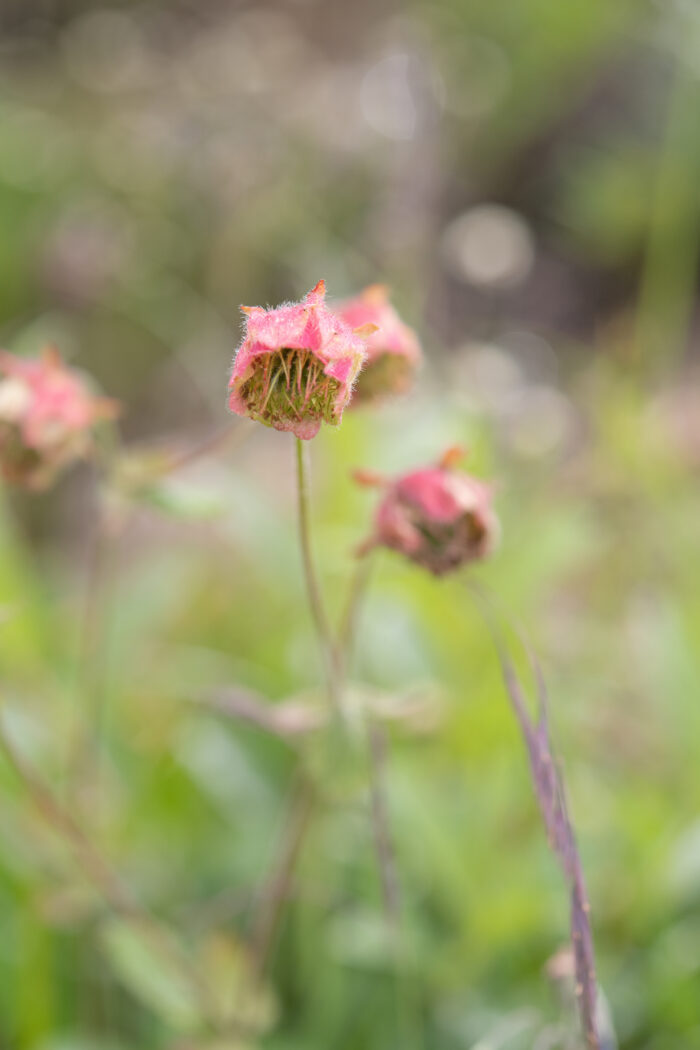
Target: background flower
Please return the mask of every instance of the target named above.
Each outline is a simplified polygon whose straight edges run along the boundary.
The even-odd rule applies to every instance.
[[[499,530],[498,521],[492,509],[492,490],[487,484],[455,468],[456,451],[450,448],[438,466],[413,471],[389,482],[375,515],[375,532],[364,547],[384,546],[399,552],[436,575],[442,575],[470,562],[484,558],[492,551]],[[358,480],[364,484],[366,476],[360,474]]]
[[[388,289],[382,285],[371,285],[355,297],[340,304],[336,310],[351,328],[356,329],[371,325],[377,328],[367,336],[367,360],[359,377],[353,397],[353,404],[375,400],[391,394],[403,394],[409,390],[421,361],[422,353],[416,333],[402,321],[389,300]]]
[[[0,372],[4,377],[0,382],[0,468],[6,480],[32,488],[46,487],[58,472],[70,462],[86,454],[91,445],[91,430],[97,421],[115,417],[117,402],[93,395],[81,374],[66,366],[55,348],[47,347],[40,358],[32,359],[18,357],[0,350]]]

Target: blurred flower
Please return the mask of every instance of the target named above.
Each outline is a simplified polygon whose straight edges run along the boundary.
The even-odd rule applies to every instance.
[[[154,78],[157,67],[155,57],[147,47],[137,19],[128,13],[105,8],[85,12],[67,25],[60,38],[60,53],[68,73],[80,86],[88,90],[106,94],[137,90],[146,86]]]
[[[360,550],[365,553],[376,546],[384,546],[399,552],[436,575],[442,575],[470,562],[481,559],[490,554],[498,537],[499,525],[491,506],[492,494],[490,486],[454,468],[463,454],[461,449],[453,448],[447,451],[437,466],[415,471],[388,483],[372,474],[357,471],[355,478],[362,485],[386,485],[386,492],[375,514],[374,533]]]
[[[357,296],[340,304],[336,312],[354,331],[370,325],[378,329],[367,336],[367,360],[358,380],[352,403],[374,400],[386,395],[405,393],[411,386],[414,374],[421,360],[421,349],[415,332],[403,323],[389,301],[387,287],[380,285],[373,285],[368,287]]]
[[[395,141],[405,141],[413,139],[416,131],[417,109],[411,82],[412,62],[410,55],[403,53],[387,54],[368,70],[361,84],[360,95],[363,115],[372,128],[380,134]]]
[[[324,305],[325,285],[321,280],[300,303],[287,304],[269,311],[259,307],[242,307],[247,316],[245,337],[235,356],[229,387],[230,391],[229,406],[232,411],[307,440],[316,436],[322,422],[337,425],[351,396],[353,384],[365,359],[366,349],[364,340]]]
[[[13,483],[35,489],[46,487],[63,467],[89,452],[92,426],[100,419],[114,418],[118,403],[92,394],[79,374],[65,365],[54,347],[47,347],[39,359],[20,358],[0,350],[0,419],[0,470],[5,479]]]
[[[528,276],[535,259],[535,249],[532,235],[526,222],[518,213],[501,205],[484,204],[475,207],[455,218],[444,231],[441,243],[443,257],[452,274],[461,281],[482,288],[505,289],[517,286]]]
[[[58,218],[48,235],[42,251],[41,272],[44,283],[53,295],[63,302],[78,306],[92,305],[104,296],[116,278],[123,272],[133,252],[133,235],[128,214],[99,199],[82,201],[80,205],[68,207]]]

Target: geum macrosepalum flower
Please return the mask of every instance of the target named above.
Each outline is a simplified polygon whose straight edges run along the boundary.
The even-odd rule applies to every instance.
[[[325,306],[325,283],[321,280],[301,302],[266,310],[260,307],[241,307],[247,318],[245,336],[235,355],[229,386],[229,407],[235,413],[246,416],[282,431],[290,431],[300,438],[309,440],[316,435],[322,423],[337,425],[351,396],[354,383],[366,357],[365,332],[357,332]]]
[[[460,448],[450,448],[437,465],[409,473],[389,481],[371,473],[359,471],[354,474],[359,484],[384,487],[385,492],[375,514],[373,533],[360,549],[362,555],[375,547],[382,546],[399,552],[436,575],[443,575],[468,563],[485,558],[492,551],[499,534],[498,520],[492,508],[492,490],[489,485],[455,468],[464,453]]]
[[[118,413],[117,402],[93,394],[79,372],[66,366],[56,349],[49,345],[39,358],[23,358],[0,350],[0,472],[7,481],[33,489],[45,488],[66,465],[88,453],[91,447],[91,430],[98,421],[115,417]]]
[[[415,374],[422,360],[422,352],[416,333],[402,321],[389,301],[387,288],[382,285],[373,285],[366,288],[358,295],[341,303],[337,308],[338,315],[354,330],[372,324],[377,330],[367,336],[367,360],[358,380],[353,399],[353,404],[360,404],[396,394],[404,394],[411,388]]]

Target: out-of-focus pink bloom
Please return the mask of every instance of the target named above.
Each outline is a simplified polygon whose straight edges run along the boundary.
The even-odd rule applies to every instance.
[[[229,406],[232,411],[283,431],[290,431],[300,438],[311,439],[316,435],[322,422],[337,425],[350,398],[353,386],[366,355],[365,340],[325,306],[325,284],[321,280],[300,303],[288,304],[269,310],[258,307],[242,308],[246,316],[246,334],[235,356],[229,386]]]
[[[18,357],[0,350],[0,470],[7,481],[31,488],[46,487],[64,466],[87,453],[90,447],[92,426],[101,419],[112,418],[117,414],[117,402],[93,395],[78,372],[67,367],[54,347],[47,347],[40,358],[31,359]]]
[[[462,453],[457,449],[450,449],[436,466],[415,471],[391,481],[380,480],[373,474],[359,473],[354,476],[361,485],[381,485],[386,490],[375,514],[373,534],[360,550],[365,553],[376,546],[384,546],[399,552],[436,575],[442,575],[472,561],[483,559],[491,552],[498,537],[499,525],[492,507],[492,491],[489,485],[454,468]]]
[[[337,311],[343,320],[355,331],[366,326],[376,326],[376,330],[367,336],[367,361],[359,377],[353,399],[353,404],[363,403],[390,395],[406,393],[410,388],[422,358],[422,353],[416,333],[402,321],[388,299],[388,289],[382,285],[373,285],[368,287],[357,296],[340,304]]]

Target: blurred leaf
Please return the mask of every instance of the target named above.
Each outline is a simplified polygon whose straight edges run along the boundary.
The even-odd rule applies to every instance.
[[[169,934],[159,931],[157,941],[153,936],[153,927],[115,919],[105,924],[102,930],[102,941],[109,960],[117,976],[132,995],[156,1013],[165,1022],[176,1029],[193,1030],[202,1023],[202,1014],[197,995],[191,983],[184,974],[182,966],[174,962],[172,953],[167,949]],[[175,958],[179,950],[175,942],[170,941]]]
[[[115,1040],[111,1038],[92,1035],[88,1036],[77,1034],[55,1036],[46,1041],[36,1045],[36,1050],[127,1050],[127,1044]]]
[[[240,943],[221,934],[214,934],[199,948],[198,957],[203,980],[211,997],[214,1010],[223,1028],[238,1028],[250,1036],[266,1032],[276,1020],[277,1009],[273,993],[255,974],[250,955]]]
[[[331,920],[328,927],[328,937],[331,954],[344,965],[373,969],[383,969],[392,967],[395,962],[397,945],[395,933],[389,925],[383,913],[359,905],[352,908],[345,909]]]
[[[227,503],[220,490],[214,490],[199,483],[181,478],[169,477],[136,491],[135,496],[143,503],[178,518],[209,519],[222,514],[227,508]]]

